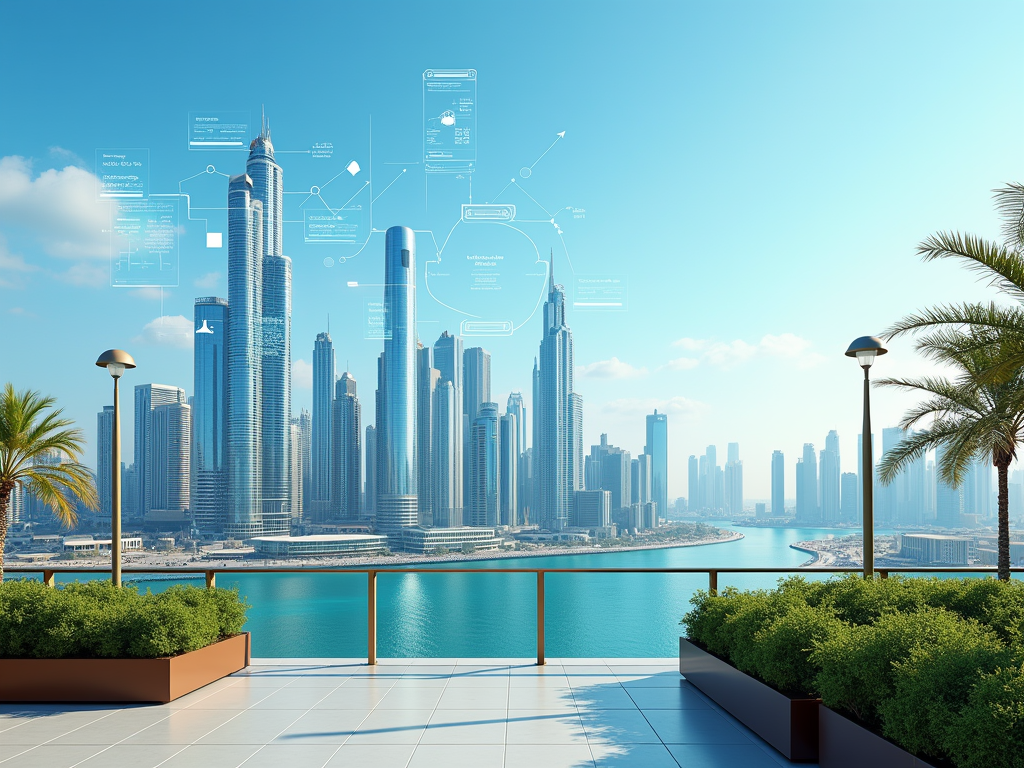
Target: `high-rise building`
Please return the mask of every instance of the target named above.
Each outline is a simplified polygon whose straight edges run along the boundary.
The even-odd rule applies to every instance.
[[[304,457],[308,455],[304,441],[303,432],[297,417],[292,417],[289,424],[290,440],[290,458],[291,462],[290,477],[291,503],[290,501],[291,525],[301,524],[303,507],[303,496],[302,492],[304,481],[303,465]]]
[[[522,394],[518,392],[511,392],[507,400],[506,413],[514,416],[519,427],[519,433],[517,437],[518,449],[518,455],[516,459],[516,474],[517,480],[516,493],[517,501],[516,518],[520,525],[525,519],[525,507],[528,503],[528,496],[526,488],[527,478],[522,469],[523,454],[527,449],[526,408]]]
[[[860,490],[858,487],[858,476],[854,473],[842,473],[840,481],[841,494],[840,509],[840,518],[843,523],[852,523],[857,521],[857,507]]]
[[[520,486],[521,512],[519,520],[521,525],[528,525],[535,524],[535,519],[533,496],[535,489],[534,477],[533,448],[531,447],[522,452],[518,469],[518,475],[521,479]]]
[[[434,526],[444,528],[460,527],[463,523],[463,457],[462,428],[464,418],[455,386],[450,379],[442,379],[434,390],[433,405],[432,471],[433,501],[432,522]]]
[[[934,523],[936,515],[936,477],[935,462],[932,460],[928,460],[926,465],[925,478],[925,495],[923,520],[927,523]]]
[[[290,434],[291,400],[291,259],[280,254],[264,255],[263,268],[262,421],[262,481],[263,529],[264,535],[286,535],[290,532],[291,509],[291,438]]]
[[[797,461],[796,474],[796,517],[798,523],[818,523],[820,518],[818,506],[818,492],[817,461],[813,444],[804,444],[802,457]]]
[[[135,437],[134,450],[134,465],[138,480],[137,487],[136,515],[141,518],[154,507],[152,499],[153,467],[152,456],[152,410],[161,405],[187,402],[184,389],[173,386],[157,384],[140,384],[134,388],[134,433]]]
[[[331,448],[333,443],[332,430],[332,419],[336,374],[335,350],[329,332],[321,332],[316,337],[313,353],[313,396],[311,426],[311,457],[309,517],[315,521],[323,521],[329,516],[331,508],[332,469]]]
[[[731,515],[740,515],[743,511],[743,464],[738,458],[738,443],[729,443],[729,450],[730,459],[724,468],[724,510]],[[735,459],[731,458],[733,454],[733,446],[736,446]]]
[[[771,516],[776,518],[785,516],[785,465],[783,452],[779,450],[775,450],[772,455],[771,464]]]
[[[300,452],[298,459],[298,463],[301,481],[297,484],[293,474],[293,499],[296,495],[294,486],[298,485],[299,489],[300,507],[298,516],[293,508],[293,520],[299,518],[303,519],[309,515],[312,429],[311,413],[305,409],[301,409],[299,415],[292,417],[292,425],[299,429],[298,444]],[[296,466],[296,460],[293,456],[293,466]]]
[[[606,490],[588,490],[576,491],[573,519],[572,517],[572,526],[589,529],[606,528],[611,525],[611,511],[612,505],[611,492]]]
[[[479,413],[480,407],[485,403],[491,402],[491,357],[488,351],[480,347],[473,347],[465,350],[463,362],[464,368],[464,394],[463,407],[469,423],[473,422]]]
[[[376,426],[378,459],[377,480],[376,529],[384,534],[399,534],[402,528],[416,526],[418,521],[416,447],[417,404],[416,389],[416,282],[415,235],[410,228],[396,226],[387,230],[385,241],[384,307],[385,325],[384,351],[379,364],[378,389],[380,404]]]
[[[990,520],[994,515],[992,500],[992,476],[993,466],[991,460],[987,455],[971,463],[963,485],[963,501],[964,513],[977,515],[980,521]]]
[[[368,425],[365,430],[364,466],[365,474],[363,501],[363,518],[371,520],[375,519],[377,499],[377,461],[378,457],[377,444],[377,432],[374,425]]]
[[[520,429],[516,415],[512,412],[499,416],[499,524],[505,526],[515,526],[519,525],[518,484],[518,467],[520,455],[519,441],[520,437]]]
[[[623,519],[633,501],[632,495],[633,463],[630,453],[608,443],[607,434],[601,434],[600,444],[592,446],[590,454],[585,458],[585,486],[587,490],[608,490],[611,494],[611,507],[613,516],[617,515]]]
[[[417,457],[418,521],[421,526],[428,527],[432,526],[434,505],[432,443],[433,437],[433,407],[434,393],[440,379],[440,371],[433,366],[432,349],[419,343],[416,352],[416,380],[417,414],[416,435]]]
[[[150,482],[150,511],[157,510],[182,513],[189,509],[191,432],[191,407],[183,401],[156,406],[152,412],[149,457],[151,461]]]
[[[646,504],[652,501],[653,491],[651,457],[646,454],[640,454],[637,458],[631,461],[630,496],[631,504]]]
[[[479,407],[477,416],[472,424],[469,444],[471,489],[469,516],[469,525],[492,527],[499,525],[500,498],[501,492],[499,424],[498,407],[496,403],[484,403]]]
[[[262,429],[263,406],[262,400],[264,215],[262,202],[254,195],[253,181],[247,173],[230,177],[228,189],[228,312],[227,479],[225,534],[235,538],[246,539],[264,534],[262,516]]]
[[[826,437],[825,449],[820,452],[820,465],[819,470],[820,478],[818,503],[822,520],[826,525],[834,525],[840,521],[840,504],[841,494],[840,481],[841,473],[838,435],[836,430],[831,430]]]
[[[535,486],[534,501],[540,526],[551,531],[561,530],[567,525],[573,508],[575,491],[582,489],[583,460],[582,453],[582,402],[574,390],[574,349],[572,333],[565,320],[565,289],[554,282],[552,267],[550,274],[549,291],[543,314],[543,330],[538,359],[534,368],[534,420],[533,437]]]
[[[98,512],[104,516],[109,516],[112,512],[112,485],[111,481],[113,464],[112,442],[114,406],[104,406],[97,416],[97,477],[96,481],[99,504]]]
[[[699,463],[696,455],[690,455],[688,459],[688,509],[691,513],[700,509],[700,499],[699,492],[700,484]],[[639,500],[634,498],[634,502]]]
[[[740,461],[739,454],[739,442],[731,442],[727,444],[727,463],[735,463]]]
[[[191,503],[193,523],[201,534],[215,534],[223,531],[226,509],[227,487],[227,461],[226,450],[227,428],[227,338],[229,309],[227,300],[215,297],[195,298],[194,313],[194,393],[192,399]]]
[[[331,499],[334,515],[345,521],[354,521],[359,518],[362,483],[361,452],[361,412],[357,392],[356,379],[346,371],[337,382],[333,404],[332,433],[332,477]]]
[[[652,477],[652,499],[657,505],[657,514],[663,518],[667,513],[668,507],[668,457],[667,414],[661,414],[655,409],[654,414],[646,416],[646,435],[645,454],[651,457]]]

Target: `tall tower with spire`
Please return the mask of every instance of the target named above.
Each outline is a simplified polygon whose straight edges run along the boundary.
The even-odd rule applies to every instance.
[[[583,488],[582,425],[582,399],[574,390],[574,349],[572,333],[566,322],[564,287],[554,282],[552,249],[549,278],[549,295],[544,305],[542,338],[534,373],[534,416],[535,502],[541,528],[556,531],[566,527],[574,501],[574,492]]]
[[[291,406],[291,259],[283,255],[283,172],[275,160],[270,128],[264,112],[260,133],[251,143],[246,169],[252,181],[252,196],[262,204],[263,232],[262,269],[263,275],[262,304],[262,362],[261,369],[262,408],[261,485],[263,528],[266,535],[289,533],[291,517],[291,451],[290,428]]]

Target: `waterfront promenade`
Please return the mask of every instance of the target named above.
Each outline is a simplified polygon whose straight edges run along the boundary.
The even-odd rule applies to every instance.
[[[356,660],[255,659],[249,668],[166,705],[142,706],[78,705],[0,705],[0,768],[27,768],[419,768],[776,768],[792,764],[681,678],[674,659],[552,659],[542,668],[525,659],[467,659],[387,660],[372,668]]]

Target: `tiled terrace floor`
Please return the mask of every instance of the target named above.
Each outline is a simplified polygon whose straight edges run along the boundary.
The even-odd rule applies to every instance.
[[[383,661],[375,669],[359,663],[334,660],[258,660],[250,668],[164,706],[62,705],[0,705],[0,768],[318,768],[714,768],[774,768],[791,763],[722,711],[679,676],[675,660],[553,660],[541,668],[522,660],[466,660]]]

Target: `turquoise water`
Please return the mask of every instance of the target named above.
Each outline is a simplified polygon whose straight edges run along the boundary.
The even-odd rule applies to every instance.
[[[378,575],[378,656],[383,657],[529,657],[535,654],[536,578],[533,574],[403,574],[399,571]],[[678,653],[679,622],[695,589],[708,587],[706,574],[547,574],[546,579],[546,650],[549,657],[666,657]],[[366,575],[330,573],[326,574],[286,574],[218,575],[218,586],[236,586],[252,605],[246,628],[252,632],[254,657],[358,657],[366,655]],[[791,542],[828,536],[837,532],[819,529],[735,528],[746,535],[741,541],[703,546],[627,552],[476,561],[459,565],[470,568],[522,567],[527,568],[696,567],[797,567],[810,557],[788,546]],[[775,581],[772,575],[720,575],[719,586],[771,586]],[[170,582],[141,582],[158,592]]]

